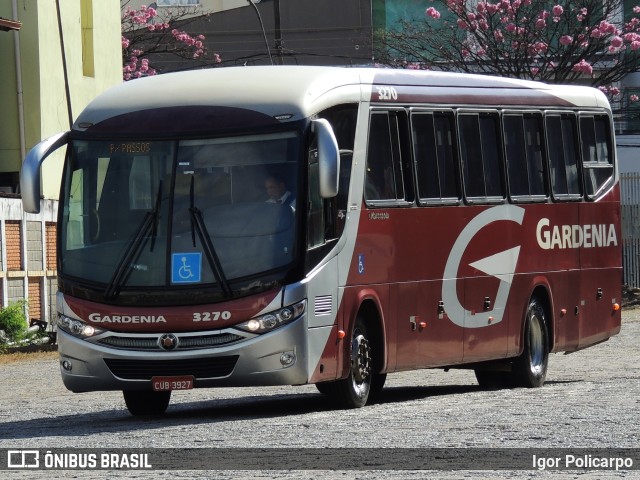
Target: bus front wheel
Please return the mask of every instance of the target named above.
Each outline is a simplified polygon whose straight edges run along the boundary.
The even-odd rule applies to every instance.
[[[533,388],[542,386],[545,382],[548,364],[550,345],[545,310],[541,302],[534,297],[530,301],[525,319],[524,346],[522,354],[516,359],[512,367],[512,375],[513,383],[517,386]]]
[[[130,413],[135,416],[156,415],[160,415],[165,412],[169,404],[171,395],[171,391],[162,391],[158,392],[154,391],[123,391],[123,394],[126,405]]]
[[[373,374],[373,349],[370,335],[364,322],[361,317],[357,317],[351,340],[350,353],[350,365],[348,377],[335,383],[335,395],[343,406],[350,408],[356,408],[363,407],[367,402],[371,390]]]

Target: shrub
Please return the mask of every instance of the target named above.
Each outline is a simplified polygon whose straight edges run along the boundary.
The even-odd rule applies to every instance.
[[[0,330],[4,330],[6,338],[4,340],[0,339],[0,342],[21,342],[29,337],[28,326],[25,313],[26,301],[22,300],[14,303],[4,308],[0,309]]]

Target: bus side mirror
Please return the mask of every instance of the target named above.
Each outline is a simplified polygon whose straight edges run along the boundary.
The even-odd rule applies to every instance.
[[[329,122],[325,119],[316,119],[312,121],[312,127],[317,139],[320,196],[326,199],[335,197],[338,192],[340,164],[340,155],[337,141],[331,126]]]
[[[40,213],[41,183],[40,185],[41,172],[41,166],[45,159],[52,153],[67,143],[69,132],[64,132],[55,135],[44,140],[31,149],[26,156],[21,168],[20,177],[20,189],[24,211],[28,213]]]

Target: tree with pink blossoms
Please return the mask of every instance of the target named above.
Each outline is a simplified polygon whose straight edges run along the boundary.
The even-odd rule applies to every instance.
[[[192,36],[183,29],[196,18],[196,7],[177,7],[170,9],[157,9],[143,5],[138,9],[133,9],[124,3],[121,17],[123,73],[123,77],[125,81],[146,76],[153,76],[160,72],[150,64],[150,59],[158,55],[173,55],[183,59],[198,61],[197,66],[210,66],[220,63],[221,59],[217,53],[209,55],[204,44],[205,36],[201,35]]]
[[[425,0],[424,18],[401,21],[397,28],[375,34],[378,40],[377,62],[392,66],[489,74],[556,83],[578,83],[606,87],[606,93],[611,97],[610,87],[630,73],[640,71],[640,6],[624,9],[623,0],[554,0],[548,1],[520,0]],[[627,97],[628,102],[637,101],[637,95]]]

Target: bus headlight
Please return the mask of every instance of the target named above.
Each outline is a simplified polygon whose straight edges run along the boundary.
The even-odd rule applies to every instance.
[[[102,330],[87,324],[79,320],[60,314],[57,321],[58,328],[74,336],[81,338],[88,338],[102,332]]]
[[[306,299],[295,304],[251,319],[245,322],[236,325],[236,328],[252,333],[264,333],[289,323],[299,318],[306,311]]]

